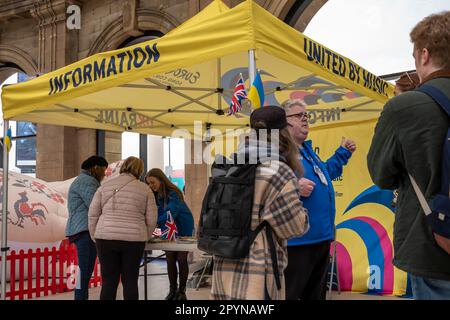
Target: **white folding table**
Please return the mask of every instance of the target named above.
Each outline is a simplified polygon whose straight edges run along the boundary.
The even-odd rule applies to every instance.
[[[164,256],[165,253],[156,257],[149,257],[149,253],[154,250],[169,251],[186,251],[191,252],[197,250],[197,241],[187,241],[183,240],[171,241],[155,241],[149,240],[146,244],[144,251],[143,263],[144,271],[144,299],[147,300],[147,277],[149,276],[147,272],[147,264],[151,262]]]

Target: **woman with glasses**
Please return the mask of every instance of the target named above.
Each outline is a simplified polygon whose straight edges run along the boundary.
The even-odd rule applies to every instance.
[[[296,143],[304,170],[304,176],[299,180],[301,200],[309,215],[311,228],[304,236],[288,239],[288,264],[285,271],[286,281],[286,299],[291,300],[324,300],[326,291],[326,279],[329,263],[330,244],[334,237],[335,202],[332,180],[342,175],[344,165],[346,165],[356,148],[355,142],[351,139],[343,138],[340,146],[332,156],[326,161],[322,161],[315,152],[311,141],[307,139],[309,132],[309,120],[305,102],[299,99],[285,101],[282,106],[286,112],[289,130]]]

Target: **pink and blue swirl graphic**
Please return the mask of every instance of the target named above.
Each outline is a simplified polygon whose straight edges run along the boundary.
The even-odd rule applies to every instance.
[[[393,255],[393,247],[387,231],[383,225],[373,218],[362,215],[342,222],[336,226],[336,230],[345,229],[349,229],[355,232],[363,241],[366,249],[370,266],[377,266],[381,272],[382,277],[381,282],[381,288],[369,289],[368,293],[379,294],[392,294],[394,287],[394,267],[392,263]],[[382,190],[376,186],[372,186],[360,194],[352,201],[343,214],[344,215],[350,210],[360,205],[367,203],[376,203],[384,206],[395,213],[395,211],[391,204],[393,197],[392,191],[388,190]],[[351,256],[343,243],[338,242],[336,247],[341,289],[345,291],[352,291],[353,281]]]

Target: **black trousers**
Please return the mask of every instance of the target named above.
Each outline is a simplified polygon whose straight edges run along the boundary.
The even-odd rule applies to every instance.
[[[177,289],[177,279],[179,275],[179,287],[180,291],[185,292],[189,271],[188,258],[187,260],[188,252],[176,251],[166,251],[166,256],[167,266],[169,281],[171,289]],[[176,267],[178,262],[178,268]]]
[[[315,244],[296,246],[288,246],[288,265],[285,271],[286,291],[286,300],[326,300],[326,290],[327,276],[329,265],[330,247],[331,241],[326,241]]]
[[[99,260],[101,266],[102,286],[100,300],[115,300],[120,279],[122,281],[123,289],[123,294],[124,300],[139,300],[138,286],[139,268],[141,259],[142,259],[145,246],[145,242],[134,242],[110,240],[105,240],[97,239],[96,243]]]

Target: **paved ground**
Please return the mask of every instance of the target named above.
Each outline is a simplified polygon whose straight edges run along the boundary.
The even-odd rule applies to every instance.
[[[362,294],[344,292],[340,294],[333,292],[332,296],[332,300],[403,300],[403,298],[394,297],[386,296],[378,296]],[[158,287],[163,290],[158,290],[157,283],[155,283],[153,283],[152,288],[149,289],[149,293],[148,300],[163,300],[168,290],[167,288],[165,279],[158,279],[158,283],[163,283],[164,283],[164,287]],[[204,287],[206,288],[201,288],[197,291],[194,289],[187,289],[187,295],[189,300],[209,300],[210,287]],[[73,300],[73,293],[69,292],[45,297],[37,298],[43,300]],[[100,295],[101,288],[94,288],[90,290],[90,300],[98,300]],[[117,299],[119,300],[123,299],[122,297],[121,288],[119,288]],[[143,296],[140,297],[143,299]]]
[[[149,300],[163,300],[168,292],[169,284],[168,278],[166,274],[166,264],[165,260],[156,260],[148,265],[148,274],[158,274],[156,275],[149,275],[147,283],[148,287],[147,293]],[[200,287],[198,291],[192,288],[188,288],[186,292],[189,300],[204,300],[209,298],[210,286],[206,286],[204,287]],[[73,292],[68,292],[60,294],[37,298],[41,300],[73,300]],[[139,279],[139,291],[140,299],[144,299],[144,276],[142,268],[141,270],[141,275]],[[99,287],[90,289],[89,293],[90,299],[98,300],[100,296],[101,287]],[[119,285],[117,296],[118,301],[123,299],[122,291],[122,287]]]
[[[162,273],[166,273],[166,265],[165,260],[156,260],[148,265],[148,274],[159,274],[148,276],[148,300],[163,300],[168,291],[169,285],[167,275]],[[369,295],[344,292],[340,294],[333,292],[331,298],[334,300],[398,300],[403,298],[394,297]],[[189,300],[209,300],[210,286],[203,286],[198,289],[188,288],[186,292]],[[73,291],[61,294],[38,298],[41,300],[73,300]],[[90,299],[95,300],[99,300],[101,288],[98,287],[90,289]],[[143,270],[141,270],[141,275],[139,282],[140,299],[144,299],[144,281]],[[119,286],[117,297],[119,300],[123,299],[122,288]]]

